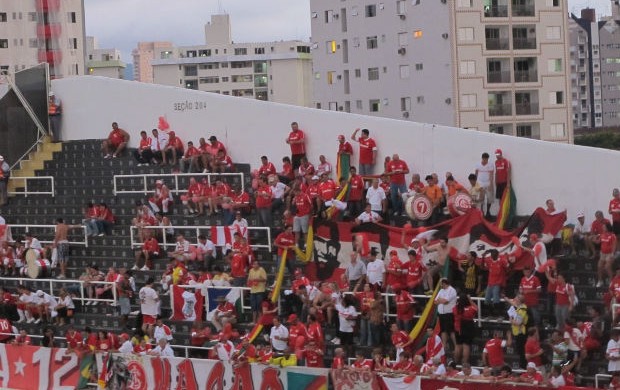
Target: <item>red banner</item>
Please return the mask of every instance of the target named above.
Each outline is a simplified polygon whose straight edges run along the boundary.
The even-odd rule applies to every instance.
[[[38,389],[61,390],[72,390],[77,386],[79,377],[79,358],[75,353],[68,353],[65,348],[50,348],[30,346],[16,346],[4,344],[0,344],[0,387],[16,389]]]

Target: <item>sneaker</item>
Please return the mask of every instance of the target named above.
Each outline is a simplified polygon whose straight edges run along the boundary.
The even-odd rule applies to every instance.
[[[104,159],[109,159],[113,156],[110,154],[106,154],[104,157]]]
[[[63,274],[59,274],[57,277],[57,279],[66,279],[66,276]]]
[[[144,271],[148,271],[151,269],[145,265],[146,266],[144,266],[139,270]]]
[[[87,301],[83,304],[86,306],[88,306],[92,304],[92,301]]]
[[[337,337],[334,338],[330,341],[335,345],[339,345],[341,344],[341,340]]]
[[[21,318],[21,319],[16,322],[18,323],[23,323],[27,320],[25,318]]]
[[[140,270],[140,268],[136,265],[135,265],[130,269],[135,270]]]
[[[204,169],[202,173],[208,173],[208,170],[206,169]]]
[[[105,236],[105,233],[100,233],[96,236],[100,237]]]
[[[115,154],[111,156],[113,157],[111,158],[115,158],[119,157]]]
[[[39,324],[41,322],[41,318],[39,318],[35,320],[34,323],[35,324]]]
[[[603,282],[599,280],[596,285],[596,288],[599,288],[603,286]]]
[[[91,305],[94,306],[98,305],[100,303],[97,301],[92,301]]]

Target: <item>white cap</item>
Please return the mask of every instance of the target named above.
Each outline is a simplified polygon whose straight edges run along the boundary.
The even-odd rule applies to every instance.
[[[38,290],[37,289],[36,294],[38,297],[42,297],[44,296],[44,292],[42,290]]]
[[[55,95],[53,91],[50,91],[48,95],[50,97]]]
[[[528,362],[527,366],[528,370],[529,368],[533,368],[536,369],[537,367],[535,363],[533,362]]]
[[[315,176],[312,177],[312,180],[319,180],[319,177],[315,175]]]
[[[0,161],[4,161],[4,157],[0,155]]]
[[[586,217],[585,216],[583,212],[579,212],[577,215],[577,219],[578,218]]]

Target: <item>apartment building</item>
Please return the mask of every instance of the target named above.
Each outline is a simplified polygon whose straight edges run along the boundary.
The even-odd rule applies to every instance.
[[[232,38],[230,16],[224,15],[211,15],[211,21],[205,27],[205,45],[165,48],[154,48],[154,57],[151,61],[154,83],[229,95],[309,107],[312,101],[312,67],[309,43],[295,40],[271,42],[233,43]]]
[[[153,42],[139,42],[136,48],[132,50],[133,64],[134,81],[138,81],[148,83],[154,83],[153,74],[153,68],[151,63],[157,54],[163,51],[172,51],[174,47],[173,42],[161,41],[155,41]]]
[[[483,131],[561,142],[572,142],[572,126],[569,103],[566,97],[569,86],[567,72],[568,55],[566,18],[567,8],[565,0],[399,0],[392,2],[378,2],[374,0],[355,0],[337,3],[327,0],[311,0],[312,40],[314,75],[314,105],[319,108],[461,127]]]
[[[45,62],[49,64],[51,78],[57,78],[75,75],[83,75],[85,68],[85,42],[84,9],[83,0],[0,0],[0,71],[15,72]]]
[[[112,48],[110,49],[99,48],[98,43],[95,37],[86,36],[86,61],[87,75],[103,76],[112,78],[123,79],[126,65],[121,59],[121,54],[120,50]]]

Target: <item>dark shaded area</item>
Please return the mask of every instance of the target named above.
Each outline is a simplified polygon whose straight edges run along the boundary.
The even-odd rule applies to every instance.
[[[595,147],[614,150],[620,150],[620,133],[616,132],[604,132],[600,133],[592,134],[576,136],[574,142],[578,145]]]

